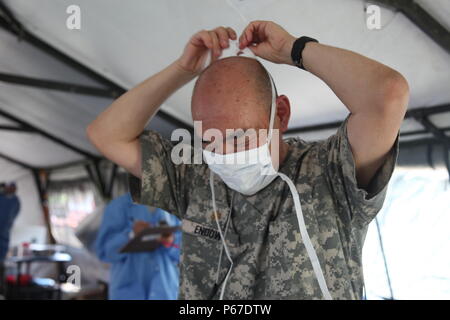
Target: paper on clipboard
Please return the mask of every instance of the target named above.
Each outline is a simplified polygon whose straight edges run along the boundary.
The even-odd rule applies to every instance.
[[[160,245],[159,237],[160,238],[162,234],[168,234],[173,233],[181,227],[175,226],[160,226],[158,227],[151,227],[144,230],[139,233],[133,238],[123,247],[118,251],[121,253],[127,253],[148,252],[157,249]]]

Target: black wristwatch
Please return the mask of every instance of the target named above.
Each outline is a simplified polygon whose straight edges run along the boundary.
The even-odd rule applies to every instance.
[[[296,66],[304,70],[305,70],[304,66],[303,65],[302,53],[304,49],[306,44],[309,42],[318,42],[317,40],[309,37],[304,36],[299,38],[294,42],[291,52],[291,57],[294,64]]]

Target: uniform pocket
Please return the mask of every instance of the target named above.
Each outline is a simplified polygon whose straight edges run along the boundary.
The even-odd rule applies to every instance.
[[[221,243],[218,231],[210,226],[188,219],[182,219],[182,243],[181,258],[180,262],[181,266],[180,270],[181,274],[181,286],[180,291],[189,299],[207,299],[211,294],[214,288],[215,279],[217,266],[219,259]]]

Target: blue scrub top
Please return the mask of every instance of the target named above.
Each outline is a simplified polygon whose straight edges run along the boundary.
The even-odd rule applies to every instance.
[[[10,234],[14,221],[19,213],[20,209],[20,201],[16,195],[8,195],[0,194],[0,261],[3,261],[6,257],[8,250],[9,246]]]
[[[138,220],[147,222],[154,226],[158,224],[161,220],[165,220],[170,226],[177,226],[181,223],[176,217],[160,209],[151,212],[147,206],[134,204],[129,193],[128,193],[111,201],[105,209],[100,229],[95,244],[96,252],[100,260],[111,264],[109,290],[109,300],[174,300],[178,298],[179,275],[178,265],[180,252],[181,232],[177,231],[174,235],[174,243],[177,247],[167,247],[161,246],[152,252],[138,253],[119,253],[120,249],[130,240],[130,235],[134,222]]]

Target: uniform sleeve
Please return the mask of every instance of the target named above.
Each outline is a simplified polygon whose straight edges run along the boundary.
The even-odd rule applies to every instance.
[[[340,213],[346,221],[357,227],[364,227],[375,217],[382,207],[386,194],[388,183],[392,175],[397,159],[399,147],[398,139],[398,135],[382,166],[378,170],[367,187],[363,189],[358,187],[356,176],[355,163],[347,133],[347,125],[350,114],[338,129],[337,133],[325,140],[322,146],[321,152],[327,178],[330,187],[335,196],[335,200],[341,207]]]
[[[186,165],[182,164],[174,164],[171,158],[172,150],[174,146],[170,141],[164,139],[157,133],[153,131],[145,131],[140,137],[140,142],[142,150],[142,178],[139,179],[129,174],[129,188],[134,202],[159,208],[171,213],[182,219],[186,208],[185,185]]]

